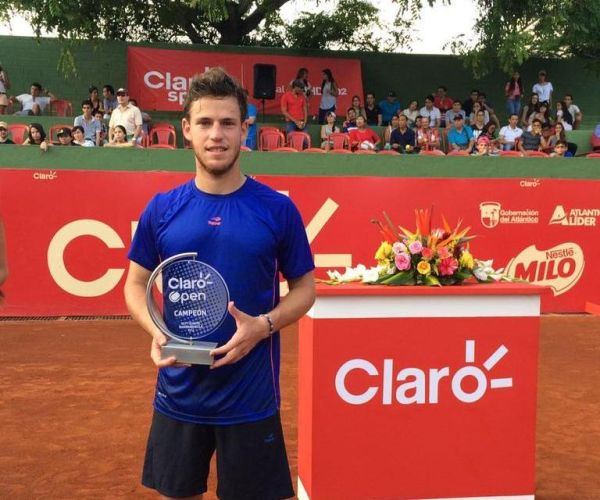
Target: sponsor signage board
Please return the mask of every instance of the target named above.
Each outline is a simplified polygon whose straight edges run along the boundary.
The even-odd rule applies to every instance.
[[[345,177],[258,176],[259,180],[290,196],[300,209],[315,258],[318,276],[325,277],[325,269],[374,263],[374,253],[380,242],[380,234],[370,221],[386,211],[395,222],[409,228],[414,226],[414,208],[434,206],[434,222],[443,213],[451,223],[461,218],[477,237],[470,246],[474,255],[482,260],[493,259],[495,268],[506,267],[510,274],[532,283],[550,286],[551,292],[542,299],[543,312],[583,312],[587,301],[600,303],[600,288],[596,285],[600,271],[600,239],[594,224],[599,181],[587,180],[543,179],[534,181],[519,179],[461,179]],[[10,277],[3,288],[7,300],[1,315],[126,314],[122,291],[128,262],[126,254],[141,211],[156,192],[165,191],[190,179],[192,174],[163,172],[117,172],[53,170],[0,169],[0,209],[6,225]],[[217,227],[227,221],[210,219],[206,224]]]

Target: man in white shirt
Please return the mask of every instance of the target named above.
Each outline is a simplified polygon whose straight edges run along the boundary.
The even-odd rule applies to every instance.
[[[501,128],[499,134],[499,141],[504,151],[517,149],[515,147],[515,141],[520,138],[523,133],[523,130],[517,126],[519,118],[517,114],[510,114],[508,125]]]
[[[424,117],[429,117],[429,123],[431,128],[439,128],[441,123],[441,113],[439,109],[434,106],[434,98],[432,95],[428,95],[425,99],[425,106],[420,109],[419,114]]]
[[[546,80],[546,74],[545,70],[540,70],[538,74],[538,82],[532,88],[532,92],[538,94],[539,98],[539,102],[547,101],[551,110],[552,106],[552,99],[553,87],[552,83]]]
[[[142,129],[143,121],[140,109],[129,103],[129,96],[127,90],[123,88],[119,88],[116,94],[119,105],[111,114],[109,125],[109,140],[112,141],[114,129],[117,125],[122,125],[126,130],[128,139],[139,143],[142,137]]]
[[[43,91],[42,87],[40,83],[35,82],[31,84],[30,94],[21,94],[15,97],[10,98],[11,102],[19,101],[21,104],[22,110],[15,113],[15,115],[26,116],[31,115],[38,116],[42,114],[43,112],[52,101],[56,100],[55,96],[47,90]],[[41,95],[45,93],[45,96]]]
[[[573,103],[573,96],[567,93],[564,97],[563,101],[566,106],[569,113],[570,113],[573,120],[573,129],[579,129],[582,121],[583,116],[581,111],[579,107]]]

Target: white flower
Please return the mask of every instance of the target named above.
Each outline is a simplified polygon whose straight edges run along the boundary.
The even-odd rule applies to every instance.
[[[376,267],[365,271],[363,275],[362,282],[365,283],[372,283],[376,282],[379,278],[379,272],[377,268]]]

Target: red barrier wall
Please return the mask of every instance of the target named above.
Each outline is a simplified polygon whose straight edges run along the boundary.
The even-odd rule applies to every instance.
[[[451,223],[462,217],[478,237],[472,244],[472,252],[480,259],[494,259],[495,267],[508,266],[511,273],[535,283],[551,286],[553,292],[542,299],[545,312],[583,312],[586,301],[600,303],[600,289],[597,284],[600,268],[600,242],[597,225],[600,214],[600,202],[597,197],[600,181],[548,179],[451,179],[259,176],[261,180],[276,189],[287,192],[299,207],[305,222],[320,275],[324,278],[324,270],[336,266],[374,264],[373,256],[380,240],[379,232],[369,221],[387,211],[395,222],[410,228],[414,227],[413,208],[435,206],[435,213],[445,215]],[[126,253],[140,212],[155,192],[167,190],[191,178],[191,174],[82,171],[57,170],[52,176],[49,171],[1,169],[0,174],[0,209],[6,225],[10,277],[4,287],[7,302],[0,315],[68,315],[125,314],[122,290],[128,263]]]

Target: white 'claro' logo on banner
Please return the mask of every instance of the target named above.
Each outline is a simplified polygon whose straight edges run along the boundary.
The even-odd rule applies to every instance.
[[[572,208],[567,211],[562,205],[557,205],[549,222],[550,225],[555,224],[566,226],[589,226],[596,227],[597,218],[600,217],[600,209],[590,209]]]
[[[413,367],[400,369],[395,376],[394,359],[384,359],[381,373],[376,365],[365,359],[353,359],[346,362],[338,369],[335,379],[335,386],[337,393],[344,402],[354,405],[360,405],[372,402],[379,402],[384,405],[391,405],[394,401],[402,405],[419,404],[438,404],[440,397],[440,387],[444,378],[449,378],[451,394],[462,403],[474,403],[482,399],[489,389],[511,388],[513,384],[512,377],[488,379],[486,372],[490,372],[495,366],[509,351],[505,346],[501,344],[483,364],[483,368],[473,365],[464,366],[451,375],[449,367],[433,368],[427,371]],[[363,371],[372,377],[377,377],[375,385],[367,387],[361,393],[351,393],[346,386],[346,377],[355,370]],[[465,363],[475,363],[475,340],[466,340],[465,345]],[[464,379],[472,379],[475,383],[474,389],[469,391],[464,389],[463,384]],[[394,382],[400,383],[394,388]]]
[[[539,211],[535,209],[528,209],[530,208],[516,210],[510,209],[504,209],[499,202],[490,201],[480,203],[481,224],[485,227],[490,229],[495,227],[499,224],[537,224],[539,221]]]
[[[551,287],[555,296],[565,293],[577,283],[583,272],[585,265],[584,255],[580,246],[572,242],[566,242],[546,250],[538,250],[535,245],[527,247],[508,263],[506,270],[507,274],[515,278],[526,280],[534,284]]]

